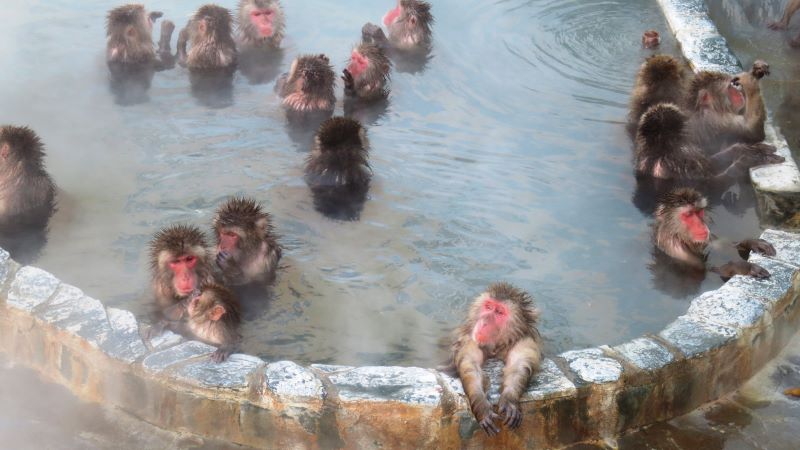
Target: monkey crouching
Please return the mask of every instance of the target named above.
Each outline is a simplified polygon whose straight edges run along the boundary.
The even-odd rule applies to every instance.
[[[452,348],[452,361],[448,370],[457,374],[461,381],[473,414],[484,431],[491,436],[501,432],[494,420],[502,420],[505,425],[511,428],[517,428],[523,420],[518,399],[526,389],[532,375],[538,370],[542,358],[539,332],[536,327],[538,312],[534,307],[531,297],[525,292],[507,283],[502,282],[490,285],[487,290],[476,298],[470,307],[466,320],[456,331]],[[502,387],[496,413],[484,390],[486,380],[482,368],[486,359],[495,358],[504,361]]]

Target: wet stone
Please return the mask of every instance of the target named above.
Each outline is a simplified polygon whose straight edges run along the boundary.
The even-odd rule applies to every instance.
[[[669,351],[660,344],[650,338],[642,337],[612,348],[615,351],[636,367],[648,371],[655,371],[674,361],[674,357]]]
[[[9,276],[9,274],[13,273],[18,268],[18,264],[10,258],[10,254],[4,249],[0,248],[0,286],[4,286]]]
[[[769,271],[770,277],[764,280],[759,280],[752,277],[735,276],[719,289],[720,291],[737,290],[741,291],[746,298],[754,299],[768,306],[773,304],[782,298],[790,287],[792,276],[797,269],[780,261],[759,255],[751,255],[748,261],[759,265]]]
[[[170,366],[174,365],[199,356],[206,355],[210,356],[217,348],[197,341],[188,341],[176,346],[157,352],[151,354],[144,358],[142,365],[146,371],[157,373],[162,372]]]
[[[758,191],[762,191],[766,194],[779,194],[783,192],[794,193],[800,192],[800,174],[796,165],[789,161],[780,164],[764,166],[752,169],[750,175],[754,186]],[[790,196],[782,198],[790,203],[796,203],[796,200],[792,201]],[[777,147],[786,146],[785,140],[781,139]],[[788,211],[779,211],[784,214],[798,209],[793,209]],[[778,209],[783,210],[786,207]],[[776,142],[772,142],[774,146]]]
[[[101,343],[101,348],[111,357],[131,363],[146,354],[147,350],[138,332],[138,324],[132,313],[128,311],[114,308],[108,308],[106,310],[111,331],[108,335],[107,339]]]
[[[227,389],[237,391],[246,391],[249,385],[248,379],[250,374],[263,364],[263,360],[254,356],[243,354],[233,354],[225,361],[217,364],[209,358],[199,360],[180,367],[174,374],[175,379],[207,388]]]
[[[765,304],[756,299],[747,297],[744,291],[732,286],[723,286],[722,288],[704,293],[692,301],[687,314],[692,320],[735,328],[752,327],[759,321],[766,310]]]
[[[576,387],[557,366],[551,359],[545,359],[542,363],[539,371],[532,377],[527,390],[523,396],[523,400],[531,399],[534,400],[546,400],[552,398],[564,397],[576,394]]]
[[[340,365],[318,364],[312,364],[310,367],[319,371],[326,374],[351,370],[355,367],[349,366]]]
[[[59,328],[73,333],[83,338],[96,347],[106,340],[111,331],[104,307],[98,300],[88,297],[78,288],[70,285],[62,284],[58,289],[52,299],[36,308],[34,315],[42,320]]]
[[[559,355],[567,361],[572,372],[584,383],[606,383],[618,381],[624,368],[618,361],[606,356],[600,348],[589,348],[591,349],[576,350],[565,352]]]
[[[763,231],[761,238],[772,244],[776,251],[776,255],[772,258],[800,267],[800,234],[794,233],[790,233],[772,229]]]
[[[32,312],[34,308],[48,300],[53,294],[58,286],[60,281],[51,274],[43,270],[33,267],[27,266],[20,269],[17,273],[11,285],[7,299],[7,305],[28,312]]]
[[[185,340],[182,336],[173,332],[169,330],[164,330],[162,333],[150,339],[149,344],[153,350],[159,350],[174,346],[179,344]]]
[[[660,337],[679,349],[682,353],[688,357],[693,357],[720,347],[734,339],[737,333],[736,330],[726,327],[707,323],[698,322],[687,316],[681,316],[659,333]]]
[[[376,401],[396,401],[414,404],[427,405],[438,405],[441,398],[441,389],[433,372],[426,369],[411,367],[359,367],[350,371],[333,374],[328,378],[338,390],[340,400],[345,401],[371,400]]]
[[[327,394],[320,380],[312,371],[293,362],[289,361],[278,361],[280,362],[270,363],[264,370],[265,378],[268,389],[281,397],[324,399]]]

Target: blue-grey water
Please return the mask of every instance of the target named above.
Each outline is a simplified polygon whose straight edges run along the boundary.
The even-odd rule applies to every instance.
[[[155,229],[174,222],[188,222],[207,228],[215,207],[233,194],[255,196],[271,213],[285,249],[282,269],[271,297],[245,302],[244,350],[267,359],[350,364],[394,364],[432,366],[444,360],[443,340],[462,317],[468,303],[490,282],[506,279],[529,291],[540,305],[547,353],[600,344],[617,344],[641,334],[656,331],[685,311],[692,293],[720,285],[711,275],[702,283],[683,289],[655,279],[650,270],[649,216],[632,204],[631,144],[623,125],[629,92],[639,63],[650,53],[639,48],[642,30],[655,27],[663,35],[662,51],[676,53],[676,46],[654,1],[579,0],[521,1],[435,0],[434,44],[429,62],[414,72],[393,72],[389,110],[368,125],[374,179],[360,221],[344,222],[327,219],[315,211],[302,175],[306,141],[290,133],[271,82],[256,85],[237,72],[230,93],[212,99],[193,95],[187,71],[183,67],[155,74],[146,102],[124,106],[114,101],[104,60],[104,15],[116,2],[95,0],[78,2],[5,0],[0,15],[0,106],[0,123],[28,124],[40,134],[48,148],[47,165],[61,190],[47,245],[35,263],[109,305],[130,309],[147,321],[151,306],[145,247]],[[394,1],[357,0],[327,1],[284,1],[288,21],[281,72],[298,53],[326,53],[340,73],[365,21],[378,22]],[[744,187],[738,208],[715,208],[713,232],[736,239],[758,234],[758,222]],[[182,0],[146,5],[164,12],[179,29],[199,3]],[[337,114],[341,114],[342,86],[339,82]]]

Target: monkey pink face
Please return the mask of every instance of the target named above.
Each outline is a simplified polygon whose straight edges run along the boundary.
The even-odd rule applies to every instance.
[[[386,13],[386,14],[383,18],[384,25],[388,27],[396,21],[400,16],[402,12],[402,7],[398,1],[398,6]]]
[[[502,329],[504,329],[509,316],[508,307],[502,302],[493,298],[487,297],[481,305],[479,318],[472,332],[472,338],[480,345],[489,345],[495,343]]]
[[[260,37],[271,37],[274,31],[273,27],[274,13],[273,9],[255,9],[250,14],[250,20],[253,26],[257,29]]]
[[[744,95],[741,90],[741,86],[738,81],[738,77],[733,79],[728,87],[728,96],[732,107],[734,112],[739,112],[744,107],[745,103]]]
[[[228,229],[222,228],[219,233],[219,242],[218,246],[220,251],[231,253],[235,252],[237,250],[240,237],[237,233]]]
[[[169,262],[169,267],[173,272],[173,285],[178,296],[184,296],[188,295],[197,288],[198,284],[197,275],[195,269],[197,262],[197,257],[190,255],[183,255]]]
[[[709,239],[709,230],[704,221],[704,209],[685,209],[680,214],[680,219],[686,228],[687,231],[693,240],[698,243],[705,242]]]
[[[350,63],[346,69],[356,78],[360,77],[367,68],[369,64],[368,59],[359,52],[357,50],[353,50],[351,54],[351,59]]]

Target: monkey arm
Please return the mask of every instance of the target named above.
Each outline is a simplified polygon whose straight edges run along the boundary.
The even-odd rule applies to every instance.
[[[482,369],[484,358],[483,352],[473,340],[469,339],[458,351],[456,355],[456,368],[464,390],[469,402],[473,414],[485,432],[491,436],[500,432],[494,422],[499,416],[493,412],[492,406],[488,400],[484,391],[484,375]]]
[[[504,424],[512,428],[519,426],[522,420],[522,415],[519,409],[519,399],[527,387],[531,376],[541,362],[541,353],[538,343],[531,337],[527,337],[518,341],[509,351],[506,357],[500,398],[498,404],[499,412],[505,416]]]
[[[760,87],[758,81],[754,75],[750,73],[743,73],[739,77],[746,94],[746,103],[744,115],[744,123],[740,132],[744,141],[752,143],[762,141],[766,138],[764,128],[766,117],[766,111],[762,96],[760,92]]]
[[[189,35],[189,31],[188,26],[180,31],[177,43],[177,53],[178,63],[185,68],[187,59],[187,46]]]
[[[768,23],[768,27],[774,30],[785,29],[789,24],[791,18],[800,7],[800,0],[790,0],[787,4],[784,10],[783,16],[780,20]]]
[[[167,70],[173,68],[175,64],[175,58],[171,51],[171,39],[175,26],[173,22],[168,20],[164,20],[161,25],[160,37],[158,45],[155,67],[157,71]]]

